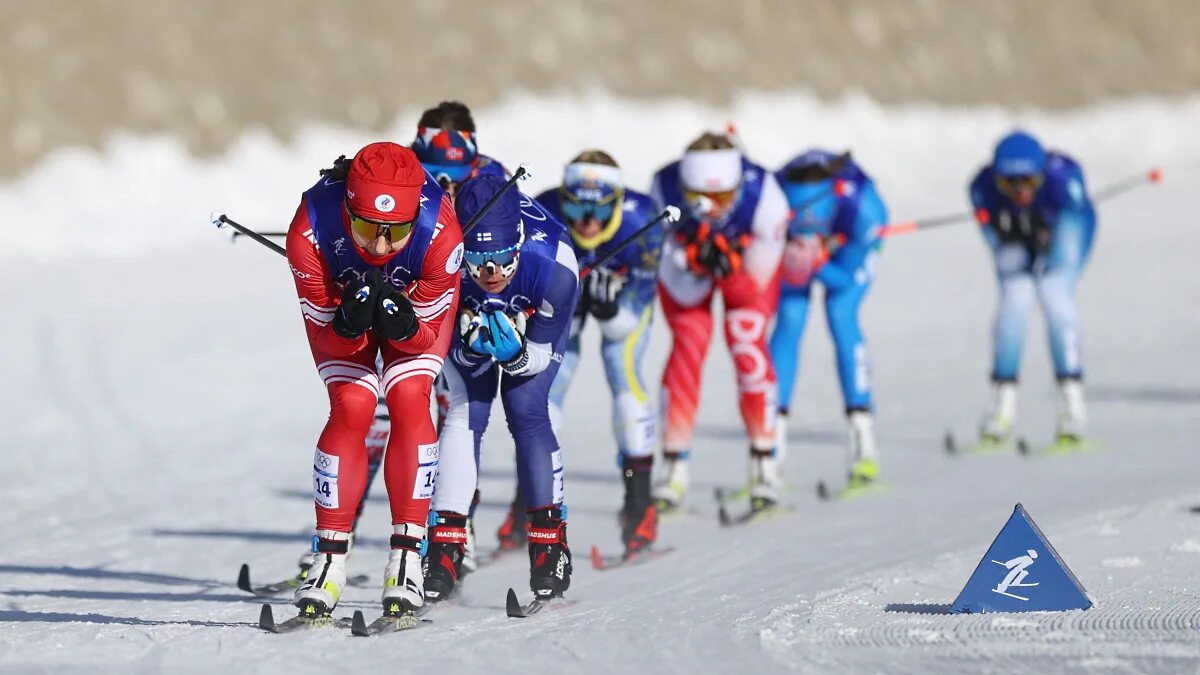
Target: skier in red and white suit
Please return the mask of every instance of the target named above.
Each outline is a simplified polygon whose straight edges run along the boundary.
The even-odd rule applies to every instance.
[[[688,485],[688,460],[701,388],[701,375],[713,328],[712,302],[719,290],[725,307],[724,328],[726,341],[736,366],[739,406],[750,445],[750,485],[759,507],[778,500],[779,469],[775,451],[776,378],[766,345],[766,331],[778,299],[780,266],[789,212],[787,198],[771,173],[746,159],[726,136],[707,132],[689,146],[682,159],[659,170],[653,179],[652,194],[661,204],[678,206],[686,215],[664,245],[659,274],[659,297],[674,340],[663,378],[664,442],[665,474],[655,486],[654,496],[660,512],[678,508]]]
[[[429,412],[432,383],[441,369],[454,331],[463,251],[461,231],[451,201],[408,148],[383,141],[363,147],[350,164],[346,176],[329,173],[305,193],[288,232],[287,252],[297,288],[305,325],[317,369],[329,392],[330,414],[315,451],[313,468],[317,526],[313,568],[294,596],[303,615],[329,614],[337,603],[346,580],[345,559],[351,542],[350,531],[367,479],[366,435],[374,417],[377,397],[382,392],[392,421],[384,467],[394,529],[384,581],[384,613],[409,613],[424,603],[421,561],[429,504],[438,467],[438,440]],[[382,379],[376,367],[377,354],[383,358]]]

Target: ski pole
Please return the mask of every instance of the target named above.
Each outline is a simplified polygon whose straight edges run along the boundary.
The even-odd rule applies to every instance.
[[[259,232],[258,234],[265,237],[286,237],[288,232],[282,231],[272,231],[270,232]],[[248,236],[243,233],[239,231],[232,232],[232,237],[235,241],[237,237],[244,236]]]
[[[531,176],[530,172],[526,169],[524,165],[520,165],[516,170],[508,181],[474,214],[468,223],[463,226],[462,231],[464,237],[471,231],[499,200],[499,199],[516,185],[516,183]]]
[[[242,225],[231,219],[226,214],[222,213],[211,216],[211,222],[219,229],[227,225],[233,228],[242,234],[249,236],[257,242],[285,257],[287,256],[285,248],[274,242],[268,239],[263,235]]]
[[[886,237],[910,233],[963,222],[973,219],[974,213],[956,213],[887,224],[881,227],[881,236]],[[1119,180],[1097,191],[1093,198],[1094,203],[1099,204],[1146,184],[1159,184],[1162,180],[1162,169],[1152,168],[1135,175]]]
[[[660,222],[674,223],[680,221],[681,211],[676,206],[666,206],[659,215],[600,257],[589,266],[584,268],[580,275],[581,280],[587,276],[596,268],[616,255],[634,241],[641,237]]]

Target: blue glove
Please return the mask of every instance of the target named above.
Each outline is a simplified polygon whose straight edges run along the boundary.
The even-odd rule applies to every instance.
[[[486,311],[481,315],[488,339],[480,339],[482,349],[493,356],[499,363],[508,363],[518,358],[524,350],[523,338],[513,321],[507,315],[500,311]],[[485,331],[479,331],[481,336]],[[475,348],[472,343],[471,348]]]

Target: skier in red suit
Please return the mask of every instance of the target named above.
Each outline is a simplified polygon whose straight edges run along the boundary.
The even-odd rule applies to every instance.
[[[383,395],[392,421],[384,468],[393,522],[391,553],[384,573],[384,613],[402,614],[414,611],[424,603],[421,553],[425,546],[425,526],[438,465],[439,445],[429,410],[432,384],[442,367],[455,327],[463,251],[462,234],[452,203],[441,187],[424,171],[412,149],[384,141],[365,146],[346,167],[329,172],[304,194],[287,236],[287,254],[297,288],[305,326],[317,369],[328,390],[331,413],[314,451],[313,482],[316,517],[313,566],[294,596],[303,616],[327,616],[337,604],[346,581],[345,558],[351,544],[351,527],[367,482],[366,436],[373,420],[378,396]],[[376,367],[377,355],[383,358],[382,378]]]

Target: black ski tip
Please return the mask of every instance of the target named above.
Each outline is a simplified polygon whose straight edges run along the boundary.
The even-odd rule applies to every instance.
[[[956,439],[952,431],[948,430],[945,433],[943,440],[943,445],[945,453],[949,455],[954,455],[958,451]]]
[[[518,597],[514,589],[509,587],[507,594],[506,603],[506,608],[507,616],[511,618],[525,618],[525,613]]]
[[[241,590],[246,592],[253,593],[250,577],[250,569],[248,564],[242,564],[238,574],[237,587]]]
[[[823,481],[818,481],[816,485],[816,492],[819,499],[823,501],[828,501],[831,495],[827,484]]]
[[[259,627],[263,630],[274,633],[279,632],[274,619],[271,605],[265,603],[261,606],[259,621]],[[243,566],[243,571],[247,570],[247,566]]]
[[[355,610],[351,623],[351,633],[355,636],[369,636],[369,630],[363,612],[360,610]]]
[[[1031,447],[1028,441],[1023,437],[1017,439],[1016,448],[1019,455],[1026,457],[1031,456]]]

